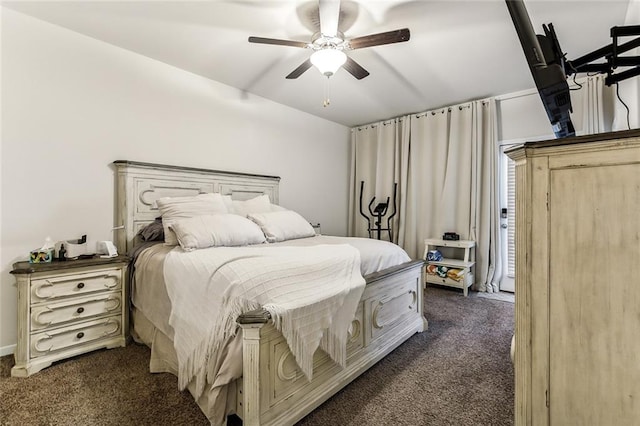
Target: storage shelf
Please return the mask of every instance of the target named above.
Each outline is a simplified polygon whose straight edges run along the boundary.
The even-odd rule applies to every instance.
[[[462,260],[458,259],[444,258],[440,261],[427,261],[428,264],[440,266],[447,266],[459,268],[463,268],[463,269],[471,267],[475,264],[475,262]]]
[[[475,263],[475,241],[469,240],[446,240],[431,238],[424,240],[424,251],[423,258],[426,263],[424,271],[424,282],[442,285],[459,288],[461,288],[465,297],[468,295],[468,289],[474,282],[473,270]],[[460,282],[447,277],[441,277],[437,275],[428,274],[426,271],[427,265],[440,266],[451,268],[461,269],[460,278]],[[457,257],[451,258],[444,258],[439,261],[431,261],[427,260],[428,250],[440,248],[439,247],[447,248],[447,255]]]

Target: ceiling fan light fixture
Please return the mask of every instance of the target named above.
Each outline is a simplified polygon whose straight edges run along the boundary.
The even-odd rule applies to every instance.
[[[347,60],[347,55],[341,50],[340,50],[331,47],[318,50],[313,53],[310,58],[311,63],[325,76],[329,77],[335,73]]]

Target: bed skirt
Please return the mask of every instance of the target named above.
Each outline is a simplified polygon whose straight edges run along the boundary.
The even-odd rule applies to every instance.
[[[169,373],[178,376],[178,362],[173,342],[169,337],[151,323],[142,312],[132,306],[131,311],[131,319],[132,323],[131,334],[135,342],[146,345],[150,348],[151,352],[149,364],[149,371],[152,373]],[[229,385],[227,401],[227,415],[236,414],[236,383],[234,382]],[[209,408],[208,393],[204,392],[196,402],[207,418],[211,418],[213,413],[209,413]],[[192,381],[187,388],[193,397],[195,393],[195,383]]]

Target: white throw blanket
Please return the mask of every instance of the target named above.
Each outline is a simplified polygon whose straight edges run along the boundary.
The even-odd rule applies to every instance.
[[[167,290],[172,306],[169,322],[174,330],[174,345],[178,356],[180,389],[184,389],[192,379],[196,378],[196,399],[203,392],[206,382],[213,383],[221,362],[217,355],[238,329],[236,319],[241,313],[261,308],[269,311],[276,327],[282,333],[303,373],[311,380],[313,368],[313,354],[319,346],[338,364],[345,366],[348,331],[366,282],[360,273],[360,258],[357,250],[347,245],[321,245],[313,247],[290,247],[212,248],[186,252],[178,247],[167,255],[164,265],[164,273]]]

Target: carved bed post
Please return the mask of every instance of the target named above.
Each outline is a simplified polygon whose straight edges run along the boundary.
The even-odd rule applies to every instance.
[[[260,348],[261,329],[270,319],[270,314],[264,310],[256,310],[244,314],[239,317],[237,321],[242,328],[243,338],[243,366],[242,389],[242,402],[243,412],[241,413],[244,426],[258,426],[261,424],[260,417],[260,404],[261,388],[260,373],[261,369]]]
[[[264,324],[242,324],[243,335],[243,388],[243,424],[247,426],[256,426],[260,425],[260,367],[260,330]]]

